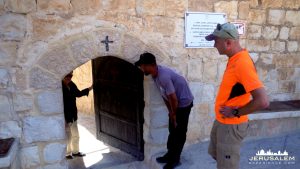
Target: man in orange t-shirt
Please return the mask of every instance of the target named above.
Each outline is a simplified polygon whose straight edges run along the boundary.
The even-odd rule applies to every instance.
[[[269,103],[267,95],[263,85],[258,76],[253,62],[247,50],[240,47],[238,32],[234,25],[229,23],[224,24],[218,24],[217,27],[212,34],[206,36],[206,40],[210,41],[214,40],[215,42],[214,46],[221,55],[227,55],[229,59],[223,77],[216,100],[215,107],[216,119],[213,125],[211,133],[211,138],[208,152],[217,162],[217,169],[239,169],[240,151],[241,143],[247,134],[248,128],[249,128],[247,115],[261,109],[268,107]]]

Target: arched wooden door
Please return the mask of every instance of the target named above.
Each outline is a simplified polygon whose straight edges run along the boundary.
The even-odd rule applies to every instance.
[[[142,72],[132,64],[128,62],[118,58],[110,56],[95,58],[92,62],[94,89],[94,100],[97,129],[97,137],[102,141],[134,156],[139,160],[144,160],[143,122],[144,98],[143,81],[144,77]]]

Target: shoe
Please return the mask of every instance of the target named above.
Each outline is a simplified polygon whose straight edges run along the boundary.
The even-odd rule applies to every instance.
[[[180,163],[180,162],[169,162],[162,168],[165,169],[173,169],[181,164]]]
[[[66,157],[66,159],[73,159],[73,156],[72,155],[68,155],[64,157]]]
[[[80,152],[76,153],[74,154],[73,152],[72,154],[73,156],[78,157],[82,157],[86,156],[86,155]]]
[[[156,158],[156,161],[159,163],[167,163],[168,162],[168,158],[167,154],[161,157]]]

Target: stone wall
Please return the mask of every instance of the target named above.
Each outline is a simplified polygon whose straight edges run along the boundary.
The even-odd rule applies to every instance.
[[[63,157],[65,149],[65,139],[61,84],[61,80],[67,73],[94,58],[109,55],[119,57],[132,63],[137,60],[140,53],[146,51],[152,52],[157,56],[160,63],[171,67],[187,78],[195,97],[195,106],[192,111],[190,120],[188,136],[188,143],[194,143],[208,138],[214,116],[213,104],[226,63],[227,57],[219,55],[215,49],[187,49],[183,48],[184,26],[184,11],[226,12],[229,21],[240,20],[247,21],[247,32],[245,38],[241,39],[241,43],[249,50],[256,64],[260,77],[264,82],[271,100],[285,100],[300,99],[300,47],[300,31],[299,12],[300,0],[242,0],[238,1],[200,0],[77,0],[0,0],[0,137],[20,137],[20,154],[21,164],[24,169],[46,168],[66,168],[66,163]],[[165,146],[167,131],[167,120],[166,109],[151,79],[145,79],[145,98],[146,102],[144,132],[146,159],[150,159],[152,155],[162,150]],[[107,34],[114,42],[110,47],[110,51],[106,52],[104,46],[100,42]],[[56,153],[51,153],[54,148]]]

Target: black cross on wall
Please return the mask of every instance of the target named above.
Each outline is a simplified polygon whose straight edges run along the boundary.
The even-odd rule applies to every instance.
[[[109,51],[109,43],[113,43],[115,41],[109,41],[109,37],[107,35],[105,39],[106,40],[101,41],[101,43],[105,44],[106,50],[107,51]]]

